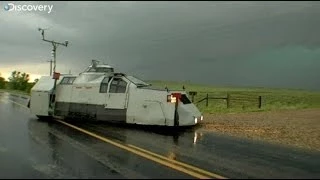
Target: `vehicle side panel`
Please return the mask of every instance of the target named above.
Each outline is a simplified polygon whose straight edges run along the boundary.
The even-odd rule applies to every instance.
[[[128,106],[127,117],[127,123],[144,124],[159,125],[163,125],[172,126],[174,118],[174,104],[166,102],[166,98],[168,93],[165,91],[159,91],[147,89],[138,88],[133,85],[130,89],[130,93]]]

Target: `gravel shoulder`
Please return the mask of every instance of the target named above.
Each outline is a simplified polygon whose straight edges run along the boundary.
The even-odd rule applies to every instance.
[[[272,143],[276,143],[284,145],[288,145],[306,149],[320,151],[320,108],[315,109],[287,110],[264,112],[237,113],[231,114],[205,114],[203,123],[201,121],[201,127],[205,130],[219,132],[234,136],[267,141]]]

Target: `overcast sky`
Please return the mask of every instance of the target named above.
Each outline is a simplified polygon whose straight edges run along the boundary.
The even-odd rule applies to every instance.
[[[5,76],[15,69],[32,74],[35,77],[49,73],[49,62],[45,62],[51,58],[52,46],[41,40],[41,35],[37,27],[50,28],[45,33],[47,39],[52,39],[63,42],[69,40],[69,47],[58,46],[57,67],[58,72],[66,73],[70,70],[74,73],[79,73],[91,63],[91,59],[101,60],[114,66],[116,70],[135,75],[144,79],[179,80],[210,84],[218,86],[232,85],[237,86],[256,86],[313,89],[320,90],[320,2],[282,2],[278,1],[272,2],[203,2],[169,2],[149,2],[145,1],[137,2],[114,1],[96,2],[8,2],[1,2],[0,17],[0,30],[2,34],[0,41],[0,73]],[[5,11],[4,6],[9,3],[17,5],[54,5],[51,12],[27,12]]]

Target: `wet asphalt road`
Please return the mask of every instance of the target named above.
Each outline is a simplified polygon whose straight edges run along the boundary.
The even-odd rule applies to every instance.
[[[182,172],[177,171],[116,147],[57,122],[50,122],[40,121],[25,108],[8,101],[12,100],[21,104],[27,104],[26,99],[10,96],[6,93],[0,93],[0,178],[195,178]],[[245,140],[207,132],[195,127],[181,130],[163,129],[147,127],[127,126],[123,127],[105,123],[71,123],[119,143],[130,144],[157,153],[220,175],[229,178],[320,178],[320,152],[308,152],[296,149]]]

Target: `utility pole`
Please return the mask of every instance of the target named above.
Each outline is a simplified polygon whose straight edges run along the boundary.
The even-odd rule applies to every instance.
[[[52,59],[46,62],[50,62],[50,76],[52,76],[52,66],[53,60]]]
[[[43,31],[47,29],[38,28],[39,31],[41,31],[42,39],[43,41],[51,43],[53,47],[52,53],[53,57],[53,64],[54,62],[53,70],[53,74],[57,73],[56,72],[56,50],[59,45],[61,45],[66,47],[68,46],[68,42],[67,40],[63,43],[58,42],[51,40],[49,40],[45,39],[44,33],[45,32]],[[52,98],[55,97],[55,92],[56,88],[57,79],[55,79],[54,84],[52,97],[50,100],[50,107],[53,107],[54,101],[55,98]]]

